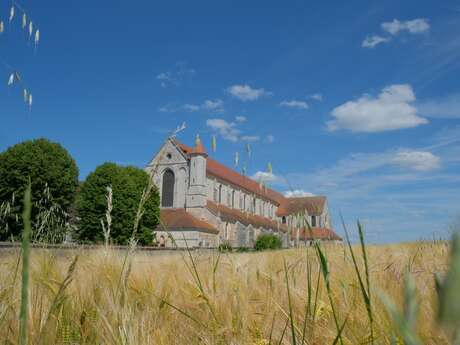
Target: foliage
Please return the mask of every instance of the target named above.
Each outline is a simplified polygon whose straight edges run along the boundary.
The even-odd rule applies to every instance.
[[[74,160],[66,150],[59,144],[51,142],[45,139],[37,139],[16,144],[0,154],[0,210],[4,211],[0,215],[0,240],[6,240],[12,236],[16,238],[21,234],[22,224],[20,217],[23,207],[16,199],[22,195],[30,178],[32,186],[32,239],[56,242],[62,241],[65,230],[64,227],[67,222],[67,213],[74,201],[78,180],[78,169]],[[53,234],[49,234],[50,230]]]
[[[254,249],[258,251],[272,249],[279,249],[282,247],[282,243],[281,239],[277,236],[273,234],[261,234],[257,239],[254,246]]]
[[[231,243],[228,241],[224,241],[224,242],[220,244],[218,248],[219,252],[232,252],[233,249]]]
[[[144,190],[149,186],[149,175],[136,167],[124,167],[111,163],[104,163],[88,176],[82,186],[77,198],[76,206],[79,219],[77,233],[77,239],[82,242],[95,242],[99,243],[104,241],[104,229],[101,223],[107,216],[108,192],[107,187],[111,188],[110,204],[111,209],[110,216],[111,220],[110,231],[110,239],[117,244],[127,244],[133,233],[133,229],[136,225],[136,215]],[[153,232],[159,221],[159,195],[155,188],[146,199],[140,216],[136,238],[141,245],[151,244],[153,237]]]

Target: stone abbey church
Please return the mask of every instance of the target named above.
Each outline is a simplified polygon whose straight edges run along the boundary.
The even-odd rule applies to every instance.
[[[172,236],[178,247],[216,247],[223,243],[229,243],[234,247],[252,247],[258,236],[264,233],[273,233],[281,237],[284,247],[306,244],[315,239],[337,241],[342,239],[332,230],[326,197],[322,196],[288,198],[277,192],[225,166],[209,157],[197,136],[195,147],[188,147],[170,136],[145,169],[151,175],[160,192],[161,204],[161,223],[156,232],[156,239],[160,246],[173,247]],[[311,225],[311,229],[305,227],[305,219]]]

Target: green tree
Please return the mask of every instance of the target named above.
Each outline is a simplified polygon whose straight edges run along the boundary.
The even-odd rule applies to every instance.
[[[78,217],[77,239],[82,242],[103,242],[104,238],[101,220],[105,219],[105,215],[107,208],[107,187],[111,186],[113,194],[113,206],[111,214],[112,220],[110,235],[111,240],[117,244],[127,244],[132,235],[137,212],[143,192],[149,186],[149,175],[142,170],[131,166],[125,167],[119,166],[113,163],[104,163],[89,175],[79,191],[76,204]],[[140,244],[145,245],[151,244],[153,239],[153,232],[159,221],[159,195],[155,187],[148,196],[144,205],[143,213],[140,219],[136,237]]]
[[[74,160],[67,151],[60,144],[51,142],[46,139],[37,139],[16,144],[0,154],[0,203],[3,209],[7,211],[3,215],[0,230],[0,240],[6,240],[12,236],[17,238],[21,232],[22,226],[20,215],[22,211],[22,197],[29,180],[31,180],[33,209],[32,216],[33,225],[40,228],[41,238],[49,238],[46,233],[51,230],[43,218],[46,211],[52,218],[53,224],[65,224],[69,207],[73,204],[78,183],[78,169]],[[51,236],[58,241],[62,241],[63,234]]]
[[[254,246],[254,249],[258,251],[270,249],[278,249],[282,247],[282,242],[279,236],[278,236],[271,234],[263,234],[259,236],[258,237]]]

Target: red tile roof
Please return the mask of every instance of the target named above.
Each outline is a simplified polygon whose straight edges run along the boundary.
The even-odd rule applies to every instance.
[[[322,215],[326,202],[326,197],[320,196],[293,198],[287,198],[280,193],[264,186],[257,182],[239,173],[208,157],[207,158],[207,175],[212,176],[227,182],[275,203],[279,206],[277,213],[277,216],[285,216],[307,210],[310,215]],[[182,150],[184,154],[189,155],[196,152],[196,150],[174,139],[174,143]],[[205,150],[201,146],[200,150]]]
[[[307,210],[309,215],[322,215],[326,202],[326,197],[322,196],[312,196],[310,197],[284,198],[284,200],[281,204],[277,211],[277,216],[286,216],[298,213],[302,211]]]
[[[342,239],[341,237],[336,234],[333,230],[326,228],[313,228],[309,229],[305,228],[303,228],[299,230],[299,239],[302,241],[312,240],[316,239],[323,240],[334,240],[341,241]],[[297,238],[297,233],[294,229],[291,234],[291,239],[294,240]]]
[[[280,230],[283,232],[287,232],[288,230],[287,225],[281,224],[274,220],[249,213],[243,212],[237,209],[233,209],[228,207],[211,201],[207,201],[207,208],[210,212],[219,217],[225,222],[229,222],[234,223],[238,221],[239,222],[244,225],[251,225],[257,228],[260,227],[267,229]]]
[[[285,198],[282,194],[264,186],[257,182],[247,177],[240,174],[234,170],[229,168],[218,162],[208,157],[207,160],[207,175],[209,175],[225,181],[255,194],[261,197],[269,200],[279,205]],[[196,150],[181,143],[175,140],[175,144],[186,154],[194,153]]]
[[[175,231],[180,230],[197,230],[215,234],[217,234],[220,232],[214,226],[206,222],[195,217],[188,212],[183,208],[179,209],[161,209],[160,212],[161,225],[158,226],[157,230]]]

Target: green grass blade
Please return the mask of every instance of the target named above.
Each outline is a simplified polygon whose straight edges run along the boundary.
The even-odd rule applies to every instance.
[[[326,258],[320,247],[319,243],[317,242],[316,241],[315,245],[320,262],[322,272],[326,287],[329,300],[333,314],[333,318],[337,329],[338,334],[337,335],[341,345],[343,345],[343,340],[341,334],[340,327],[338,321],[336,309],[334,303],[332,296],[332,291],[330,285],[329,275],[330,275]]]
[[[285,277],[287,289],[288,302],[289,312],[289,316],[291,328],[292,338],[292,344],[295,345],[297,344],[296,339],[296,337],[294,325],[294,317],[292,307],[292,303],[290,291],[288,270],[285,258],[283,256],[283,260],[285,275]]]
[[[372,304],[370,284],[370,277],[368,259],[367,255],[363,229],[362,225],[359,221],[357,222],[358,228],[360,241],[363,259],[364,261],[367,290],[367,302],[366,307],[368,314],[370,325],[371,339],[373,345],[374,342],[374,330],[373,323],[374,323],[372,311]]]
[[[363,252],[363,256],[365,264],[365,270],[367,286],[367,290],[366,288],[360,271],[357,262],[351,243],[349,236],[348,230],[345,223],[344,219],[342,215],[340,215],[341,217],[342,224],[345,234],[348,247],[352,258],[353,264],[358,280],[361,292],[365,305],[369,321],[371,336],[370,335],[372,345],[374,343],[373,320],[372,310],[370,297],[368,292],[369,286],[369,275],[367,261],[367,257],[365,249],[364,237],[360,223],[358,221],[358,230],[359,228],[361,247]]]
[[[333,342],[333,345],[336,345],[339,340],[340,337],[343,331],[343,329],[344,329],[348,319],[348,317],[347,317],[340,328],[340,329],[336,337]]]
[[[311,281],[311,265],[308,253],[308,250],[307,252],[307,262],[306,260],[307,266],[307,300],[305,309],[304,324],[303,322],[302,333],[301,344],[303,345],[305,341],[306,333],[307,320],[310,318],[311,314],[311,308],[312,304],[311,303],[312,290]]]
[[[287,319],[281,336],[279,340],[278,345],[281,345],[284,338],[287,327],[289,323],[289,319]]]

